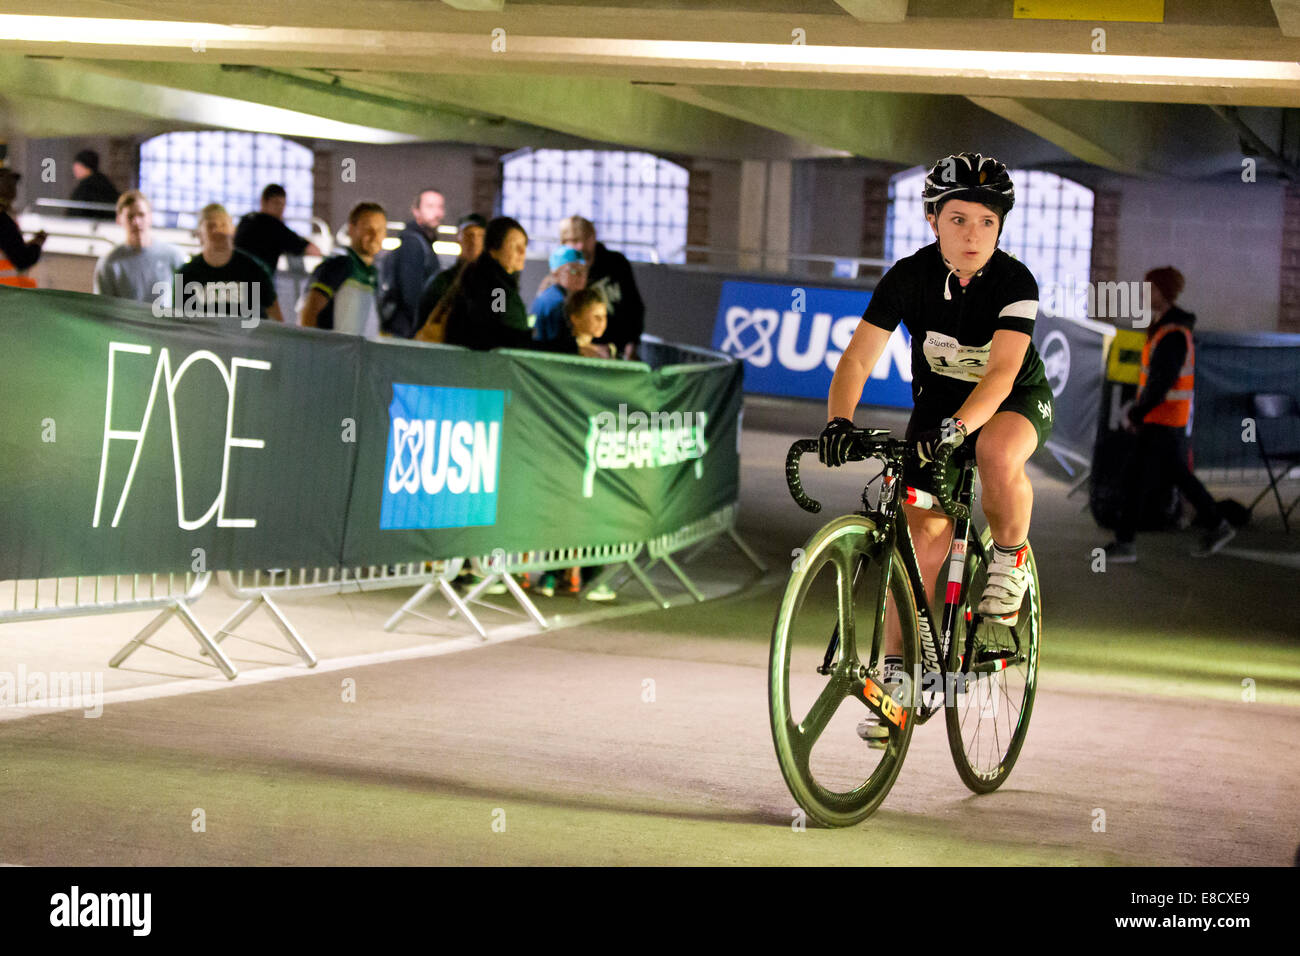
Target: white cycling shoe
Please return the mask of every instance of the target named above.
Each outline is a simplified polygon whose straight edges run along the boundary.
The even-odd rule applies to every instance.
[[[1013,554],[1005,555],[995,549],[989,564],[988,577],[977,611],[985,618],[1007,626],[1014,626],[1018,621],[1019,610],[1030,581],[1030,571],[1028,565],[1028,544]]]
[[[857,725],[858,736],[866,742],[871,749],[886,749],[889,741],[889,725],[873,712],[869,712],[867,716]],[[882,688],[892,696],[902,684],[903,668],[902,657],[888,656],[884,660],[882,670]]]

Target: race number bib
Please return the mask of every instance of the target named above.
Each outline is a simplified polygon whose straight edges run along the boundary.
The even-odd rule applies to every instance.
[[[975,382],[982,380],[987,368],[991,342],[982,346],[968,346],[960,344],[955,338],[933,331],[928,333],[923,345],[923,352],[933,372],[962,381]]]

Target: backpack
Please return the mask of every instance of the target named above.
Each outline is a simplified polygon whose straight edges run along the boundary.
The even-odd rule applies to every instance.
[[[449,323],[461,293],[463,278],[468,267],[462,267],[451,283],[412,337],[416,341],[442,343],[446,342]]]
[[[1127,480],[1128,462],[1136,447],[1137,436],[1124,431],[1114,431],[1103,433],[1096,444],[1090,478],[1089,506],[1094,519],[1100,527],[1113,531],[1136,489]],[[1182,511],[1182,498],[1177,488],[1171,481],[1138,516],[1137,531],[1162,531],[1176,526]]]

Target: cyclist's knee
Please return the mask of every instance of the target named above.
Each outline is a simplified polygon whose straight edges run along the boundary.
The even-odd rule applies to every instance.
[[[1020,415],[1011,413],[1001,413],[986,425],[976,449],[976,458],[982,481],[986,486],[991,483],[1000,484],[1013,481],[1024,475],[1025,465],[1037,446],[1037,436],[1029,422]]]

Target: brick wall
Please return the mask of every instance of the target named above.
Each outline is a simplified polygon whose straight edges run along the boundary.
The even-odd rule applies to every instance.
[[[689,173],[688,188],[687,232],[687,245],[706,246],[710,244],[710,209],[712,202],[712,170],[707,168],[698,168],[697,164],[685,161]],[[708,263],[708,254],[700,252],[687,252],[686,263]]]
[[[1120,201],[1120,192],[1100,189],[1094,193],[1093,227],[1090,266],[1090,281],[1117,281]]]
[[[1281,243],[1282,253],[1280,276],[1280,301],[1278,319],[1278,330],[1282,332],[1300,333],[1300,187],[1291,185],[1286,188],[1284,196]]]

